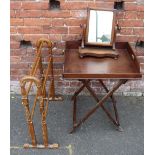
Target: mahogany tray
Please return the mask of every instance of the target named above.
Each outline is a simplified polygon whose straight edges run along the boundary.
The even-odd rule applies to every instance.
[[[86,57],[82,59],[79,56],[79,52],[78,54],[80,44],[80,40],[79,42],[75,41],[70,41],[66,43],[66,47],[64,64],[63,71],[63,77],[67,79],[118,79],[131,79],[140,78],[143,76],[140,72],[140,67],[136,57],[132,49],[130,44],[127,42],[116,42],[115,47],[116,47],[116,51],[119,55],[118,59],[104,58]]]

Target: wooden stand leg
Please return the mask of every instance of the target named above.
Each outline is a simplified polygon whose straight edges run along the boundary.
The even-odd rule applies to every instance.
[[[73,102],[73,127],[71,131],[70,130],[70,134],[73,133],[76,127],[76,107],[77,109],[76,101],[76,97],[74,97]]]
[[[48,132],[47,128],[46,119],[48,108],[49,99],[48,101],[47,99],[46,104],[44,109],[41,113],[41,119],[42,117],[41,121],[42,125],[42,130],[43,142],[45,147],[48,147],[49,143],[48,145]],[[42,95],[40,98],[40,103],[44,105],[45,104],[44,101],[45,101]]]
[[[42,99],[39,104],[40,108],[40,114],[41,112],[41,115],[44,110],[44,99]]]
[[[116,105],[116,101],[113,95],[110,96],[110,97],[112,101],[113,106],[115,114],[116,121],[119,127],[120,123],[119,125],[119,119]],[[99,81],[105,90],[107,94],[109,91],[105,84],[104,84],[102,80],[99,80]]]
[[[116,104],[116,101],[113,95],[111,95],[111,98],[112,102],[115,115],[116,121],[117,122],[113,124],[116,124],[117,128],[119,131],[123,131],[123,130],[120,125],[119,117]],[[103,82],[104,81],[100,80],[99,81],[107,93],[109,92],[108,88],[106,86]],[[126,82],[125,80],[124,84]]]
[[[117,119],[115,120],[111,115],[109,111],[102,105],[101,106],[102,110],[106,113],[109,118],[114,124],[114,125],[118,126]],[[87,84],[85,85],[88,90],[92,96],[93,96],[97,103],[98,101],[99,103],[99,100],[97,96],[94,92],[92,88]],[[103,85],[107,93],[110,91],[105,87],[107,86]],[[112,100],[114,103],[113,95],[111,95]],[[118,118],[118,113],[115,112],[116,115],[117,113],[116,118]],[[114,110],[114,111],[117,110],[116,106]]]
[[[73,126],[77,125],[76,124],[76,107],[77,109],[76,101],[76,97],[74,98],[73,109]]]
[[[56,101],[62,101],[63,99],[63,97],[59,95],[56,95],[55,92],[54,76],[53,69],[53,58],[52,53],[51,51],[51,56],[49,62],[50,67],[51,71],[51,77],[52,75],[51,79],[50,90],[50,96],[49,100]]]
[[[52,101],[62,101],[63,99],[64,98],[60,95],[56,95],[55,92],[54,80],[54,76],[51,81],[50,88],[50,96],[49,100]]]
[[[55,94],[54,79],[54,77],[52,77],[50,87],[50,97],[53,98],[54,98]]]
[[[120,126],[119,117],[117,109],[116,102],[113,102],[113,106],[115,114],[115,116],[118,126]]]
[[[37,145],[36,137],[33,123],[32,121],[28,121],[28,125],[30,136],[32,140],[32,145],[35,146]]]
[[[32,122],[29,108],[29,104],[27,99],[22,99],[25,101],[22,102],[25,107],[26,115],[27,122],[28,124],[28,128],[29,134],[31,138],[32,142],[32,146],[36,146],[37,144],[35,132],[33,122]]]
[[[71,99],[73,102],[73,115],[72,113],[73,117],[73,126],[71,132],[70,130],[70,134],[74,132],[76,128],[76,124],[77,126],[76,122],[77,118],[76,120],[76,111],[77,107],[76,102],[77,102],[77,98],[76,98],[79,94],[85,87],[86,84],[89,83],[90,80],[86,80],[84,81],[86,82],[82,81],[83,85],[76,91],[72,97],[72,99]]]
[[[43,139],[45,147],[49,146],[48,145],[48,134],[46,120],[44,119],[47,119],[43,116],[45,115],[43,111],[42,116],[42,129]]]

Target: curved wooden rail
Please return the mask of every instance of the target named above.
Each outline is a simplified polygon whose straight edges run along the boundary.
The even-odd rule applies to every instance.
[[[49,100],[62,100],[62,97],[58,96],[55,95],[54,79],[53,70],[53,61],[52,50],[53,44],[50,40],[41,38],[37,41],[36,46],[37,47],[36,56],[35,60],[29,75],[23,77],[20,81],[22,99],[22,103],[25,108],[26,118],[28,126],[29,134],[32,141],[32,144],[25,144],[24,147],[27,148],[57,148],[58,144],[49,145],[48,142],[48,134],[46,120],[47,112],[48,110]],[[41,117],[42,129],[43,141],[44,145],[38,145],[37,143],[34,126],[33,122],[33,118],[37,101],[39,104]],[[48,48],[49,54],[48,58],[49,56],[48,64],[46,69],[43,68],[42,59],[42,49],[45,44]],[[32,108],[30,109],[29,101],[28,99],[29,93],[33,85],[33,83],[36,88],[36,94]],[[48,92],[46,92],[46,91],[48,76],[51,75],[51,79]],[[37,76],[38,72],[36,71],[39,71],[39,77]]]

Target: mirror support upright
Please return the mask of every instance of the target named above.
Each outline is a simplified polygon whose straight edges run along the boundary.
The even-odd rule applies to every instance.
[[[81,48],[84,48],[85,40],[86,27],[86,24],[81,25],[83,24],[80,25],[80,26],[83,30],[82,33],[82,37]]]

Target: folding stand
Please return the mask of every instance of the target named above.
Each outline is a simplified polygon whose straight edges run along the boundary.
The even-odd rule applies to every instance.
[[[126,79],[122,80],[118,80],[120,81],[114,86],[112,90],[109,91],[101,79],[97,80],[100,82],[102,86],[105,90],[107,94],[106,94],[100,101],[97,96],[94,92],[92,88],[90,87],[89,82],[92,80],[80,80],[83,84],[74,94],[72,98],[73,102],[73,128],[71,132],[69,133],[73,133],[76,128],[78,127],[88,119],[100,106],[102,109],[117,128],[119,131],[123,131],[123,130],[120,125],[119,120],[119,118],[116,105],[116,101],[113,95],[113,94],[121,85],[126,83],[127,81]],[[76,98],[78,95],[85,87],[97,102],[96,106],[86,113],[86,114],[78,123],[76,120],[76,103],[77,99]],[[113,118],[113,117],[109,111],[105,108],[104,104],[105,102],[109,97],[111,98],[113,105],[115,116],[115,118]]]
[[[31,144],[25,144],[24,147],[27,148],[58,148],[58,144],[55,144],[49,145],[48,140],[48,136],[46,120],[48,108],[48,105],[50,100],[55,101],[62,100],[62,96],[56,96],[55,93],[53,69],[53,65],[52,48],[52,44],[49,40],[45,39],[42,39],[38,40],[36,45],[37,47],[37,51],[36,58],[29,76],[26,76],[21,79],[20,82],[21,87],[22,103],[25,107],[26,117],[28,125],[29,134],[31,138],[32,142],[32,146]],[[33,118],[37,101],[39,104],[41,117],[42,127],[42,132],[44,145],[38,145],[37,143],[33,121]],[[42,59],[41,50],[44,44],[47,44],[49,52],[49,59],[47,69],[43,69]],[[30,104],[28,98],[28,96],[33,84],[35,84],[36,88],[37,88],[36,93],[36,94],[32,108],[30,108]],[[51,76],[51,80],[48,92],[46,92],[46,88],[48,77],[50,74]],[[37,77],[37,72],[39,69],[39,77]]]

